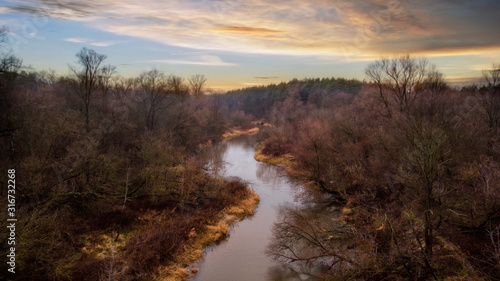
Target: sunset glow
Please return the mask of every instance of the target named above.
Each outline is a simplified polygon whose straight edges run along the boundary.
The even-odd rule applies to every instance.
[[[408,53],[415,56],[427,56],[451,81],[474,82],[480,76],[481,71],[500,61],[500,38],[498,34],[500,1],[415,1],[405,0],[307,1],[219,0],[163,1],[155,0],[133,1],[98,1],[74,2],[58,0],[24,1],[2,1],[0,5],[0,25],[8,25],[14,50],[27,64],[38,70],[51,68],[64,75],[68,72],[67,65],[74,62],[74,54],[83,47],[91,48],[108,56],[109,63],[114,64],[121,75],[133,76],[153,67],[183,76],[199,73],[207,76],[209,86],[221,89],[237,88],[255,84],[264,84],[306,77],[340,77],[364,79],[364,69],[368,63],[381,57]],[[264,76],[273,79],[258,79]]]

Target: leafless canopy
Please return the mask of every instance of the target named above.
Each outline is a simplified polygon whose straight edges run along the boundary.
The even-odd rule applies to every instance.
[[[198,97],[202,95],[203,93],[203,88],[207,79],[206,78],[204,75],[197,74],[192,76],[188,79],[189,83],[191,92],[194,96]]]
[[[180,91],[180,81],[176,78],[172,76],[167,77],[166,75],[157,69],[153,69],[153,70],[142,73],[137,80],[137,84],[139,88],[139,95],[144,105],[145,113],[146,125],[149,130],[153,129],[161,116],[161,112],[172,105],[174,101],[170,96],[174,93],[176,88]]]
[[[391,59],[385,58],[371,64],[366,68],[365,72],[368,76],[377,86],[379,97],[389,112],[389,115],[393,103],[400,112],[404,112],[411,107],[424,80],[431,69],[427,60],[423,58],[412,58],[408,55],[399,57]]]
[[[87,131],[89,131],[89,125],[90,107],[92,96],[99,86],[100,77],[102,70],[102,64],[107,56],[102,54],[99,54],[91,49],[83,48],[76,54],[77,62],[80,66],[79,68],[70,65],[69,67],[74,76],[72,81],[76,95],[81,98],[84,104],[83,112],[85,119]]]
[[[491,70],[483,70],[483,78],[482,78],[487,87],[490,87],[494,88],[500,86],[500,64],[495,65],[494,63]]]
[[[7,40],[7,34],[8,30],[7,26],[1,26],[0,29],[0,44],[3,43],[5,43]]]

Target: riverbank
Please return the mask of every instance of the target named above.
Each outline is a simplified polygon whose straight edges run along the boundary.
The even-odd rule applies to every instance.
[[[114,280],[119,277],[137,280],[161,280],[176,281],[185,280],[197,273],[197,268],[194,264],[201,259],[205,247],[218,243],[226,238],[233,224],[253,214],[260,200],[259,196],[243,182],[239,180],[220,180],[211,182],[216,188],[215,196],[205,203],[164,206],[147,206],[137,200],[128,204],[135,204],[122,210],[122,216],[136,217],[134,223],[117,231],[96,231],[81,237],[84,241],[84,246],[81,250],[83,256],[79,261],[93,267],[97,267],[107,279]],[[137,271],[147,273],[138,275]]]
[[[237,202],[233,205],[227,207],[218,215],[218,219],[213,223],[205,226],[205,229],[201,231],[193,228],[189,234],[190,239],[180,252],[175,255],[173,262],[166,266],[159,269],[157,277],[152,280],[173,281],[181,281],[195,276],[198,271],[198,267],[194,264],[203,259],[203,253],[206,247],[220,242],[227,238],[233,224],[242,220],[248,216],[252,216],[260,201],[260,196],[249,188],[247,197]]]
[[[271,125],[260,120],[258,121],[253,121],[247,126],[239,126],[233,127],[224,132],[225,133],[221,136],[223,140],[227,140],[238,137],[244,135],[250,136],[259,133],[261,127],[266,127]]]
[[[293,154],[288,153],[278,156],[274,156],[263,153],[264,146],[263,142],[256,144],[254,158],[256,161],[263,162],[275,165],[284,168],[285,172],[292,178],[300,182],[305,186],[309,188],[309,191],[321,192],[317,186],[312,180],[308,180],[307,173],[297,168]],[[346,220],[348,216],[353,214],[353,209],[351,208],[354,202],[354,198],[347,198],[343,207],[341,211],[344,216],[336,220]]]

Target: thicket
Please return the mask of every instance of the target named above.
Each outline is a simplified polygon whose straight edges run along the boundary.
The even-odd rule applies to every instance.
[[[284,99],[273,104],[267,115],[271,125],[261,135],[264,146],[262,152],[273,157],[292,154],[294,175],[306,182],[311,188],[331,195],[334,201],[343,202],[342,217],[319,218],[308,210],[297,208],[284,211],[282,218],[275,226],[275,237],[268,250],[271,256],[308,272],[313,272],[325,280],[442,280],[449,278],[464,280],[500,280],[500,168],[500,105],[499,66],[485,71],[481,86],[464,87],[461,91],[448,87],[441,73],[426,60],[404,56],[376,61],[367,67],[366,74],[371,79],[355,92],[324,95],[328,102],[316,103],[303,99],[299,89],[289,85]]]
[[[57,77],[53,71],[38,72],[23,66],[22,60],[11,53],[7,42],[2,42],[0,62],[0,162],[1,170],[16,169],[16,279],[21,280],[152,280],[160,266],[166,266],[189,239],[191,230],[203,231],[206,225],[213,223],[220,211],[248,195],[244,184],[236,181],[228,182],[210,173],[211,169],[200,145],[218,140],[226,128],[234,124],[228,117],[227,108],[218,94],[202,95],[207,91],[204,76],[196,75],[186,79],[173,75],[167,75],[156,69],[144,72],[137,78],[120,78],[115,67],[106,64],[106,55],[84,48],[76,54],[76,61],[71,63],[69,76]],[[4,258],[7,253],[7,242],[0,245]],[[2,196],[6,198],[6,181],[2,181]],[[6,212],[1,212],[1,219],[6,222]],[[7,273],[4,262],[2,273]]]

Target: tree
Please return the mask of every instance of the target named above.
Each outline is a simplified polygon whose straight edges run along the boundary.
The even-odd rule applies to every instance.
[[[226,124],[225,111],[225,104],[222,98],[222,94],[215,93],[210,95],[208,108],[209,108],[208,125],[207,131],[211,139],[215,139],[219,138],[222,134],[224,130]]]
[[[192,76],[188,79],[188,80],[190,87],[191,93],[196,97],[200,97],[202,94],[203,96],[203,90],[206,80],[207,80],[204,75],[197,74]]]
[[[407,187],[405,194],[409,195],[408,204],[414,205],[415,210],[409,210],[410,214],[416,210],[423,215],[422,224],[423,234],[419,233],[414,233],[420,245],[420,235],[423,236],[425,244],[420,246],[424,259],[425,263],[432,273],[433,248],[436,235],[436,229],[442,220],[443,199],[447,196],[450,191],[448,175],[447,174],[452,165],[453,156],[449,138],[444,128],[432,122],[409,121],[403,124],[401,130],[402,135],[401,144],[405,145],[400,154],[399,164],[397,173],[395,177],[397,182]]]
[[[189,87],[184,84],[184,80],[182,77],[173,75],[169,75],[167,80],[168,84],[169,90],[174,96],[179,97],[186,97],[189,93]]]
[[[491,88],[496,90],[496,91],[500,90],[498,88],[500,85],[500,64],[495,65],[494,63],[491,70],[483,70],[483,80],[488,88]]]
[[[301,165],[303,169],[309,172],[310,176],[309,180],[313,181],[320,189],[328,193],[336,195],[338,199],[342,199],[339,191],[339,187],[332,181],[327,179],[328,170],[332,169],[335,165],[336,160],[334,156],[336,152],[333,146],[333,141],[330,135],[329,129],[325,122],[309,118],[299,123],[299,127],[294,136],[295,141],[295,145],[293,145],[292,153]]]
[[[18,105],[18,98],[16,95],[16,80],[19,75],[19,71],[22,66],[22,60],[14,55],[9,51],[4,52],[2,44],[8,42],[6,37],[8,30],[6,26],[2,26],[0,29],[0,104],[0,137],[4,139],[8,143],[4,144],[10,148],[11,158],[14,154],[14,141],[13,136],[14,132],[21,128],[21,113],[22,109]]]
[[[140,93],[144,105],[146,126],[148,130],[153,130],[163,111],[174,103],[173,99],[169,98],[174,86],[170,83],[168,78],[161,72],[157,69],[153,69],[153,70],[142,73],[137,80],[137,84],[139,88],[139,95]]]
[[[85,117],[86,132],[90,132],[90,110],[92,98],[99,86],[100,76],[103,71],[102,63],[106,59],[107,55],[99,54],[92,49],[82,48],[76,55],[78,60],[77,62],[81,67],[80,69],[70,65],[69,67],[74,76],[72,83],[75,93],[83,102],[83,109],[82,111]]]
[[[8,30],[7,25],[6,27],[5,25],[0,27],[0,44],[5,43],[7,40],[7,34]]]
[[[483,86],[480,90],[480,100],[486,119],[489,131],[488,149],[493,150],[493,140],[499,132],[500,126],[500,64],[498,65],[493,64],[492,69],[483,71],[483,76],[482,78]]]
[[[429,65],[427,60],[423,58],[414,59],[407,55],[391,59],[385,58],[369,65],[365,70],[366,75],[376,84],[379,97],[381,101],[385,106],[388,116],[392,116],[392,107],[394,106],[401,112],[407,111],[413,104],[417,95],[420,90],[421,84],[425,79],[430,70]]]

